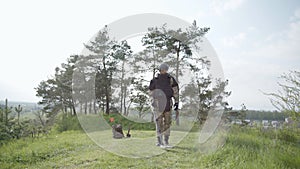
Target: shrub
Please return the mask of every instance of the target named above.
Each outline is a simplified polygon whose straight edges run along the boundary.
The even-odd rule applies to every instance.
[[[60,132],[71,130],[82,130],[81,126],[77,118],[77,116],[69,115],[62,113],[57,116],[56,122],[54,126],[54,130]]]
[[[298,133],[294,131],[289,129],[283,129],[279,131],[278,135],[278,139],[288,142],[295,143],[297,143],[298,139],[296,135]]]

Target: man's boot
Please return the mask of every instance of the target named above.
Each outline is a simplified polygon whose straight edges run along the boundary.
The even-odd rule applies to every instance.
[[[157,144],[155,145],[159,146],[163,146],[162,140],[162,136],[157,136]]]
[[[165,146],[167,148],[171,148],[173,146],[170,146],[169,141],[169,136],[164,136]]]

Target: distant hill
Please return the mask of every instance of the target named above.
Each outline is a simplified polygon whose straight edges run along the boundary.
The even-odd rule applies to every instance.
[[[286,113],[276,111],[260,110],[246,110],[245,113],[245,119],[252,120],[260,120],[258,121],[265,120],[269,120],[284,121],[286,117],[288,117]],[[239,112],[242,110],[231,110],[228,112]]]
[[[23,107],[23,111],[25,107],[25,109],[30,109],[30,110],[34,109],[38,109],[42,107],[40,106],[36,103],[32,102],[28,102],[16,101],[9,101],[8,99],[8,103],[9,107],[15,107],[19,105],[21,105]],[[5,100],[0,100],[0,105],[3,106],[5,105]]]
[[[33,118],[34,116],[34,112],[36,112],[41,109],[42,109],[42,106],[38,105],[37,103],[31,102],[14,101],[9,101],[8,99],[8,106],[13,108],[12,111],[11,116],[15,116],[16,114],[15,109],[14,111],[14,107],[16,107],[20,104],[23,109],[21,113],[21,118],[25,118],[25,117],[29,118]],[[0,100],[0,107],[3,108],[4,108],[5,102],[5,100]]]
[[[34,102],[30,102],[18,101],[12,101],[8,100],[8,103],[11,105],[20,105],[18,104],[25,105],[32,105],[30,106],[35,105],[36,105],[38,104]],[[0,104],[5,104],[5,100],[0,100]]]

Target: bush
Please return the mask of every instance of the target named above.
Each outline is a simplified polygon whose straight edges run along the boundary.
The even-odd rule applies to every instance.
[[[12,139],[12,136],[10,135],[10,131],[9,129],[4,123],[0,122],[0,145],[4,144],[6,141]]]
[[[297,133],[298,132],[288,129],[284,129],[280,130],[280,131],[278,135],[278,139],[288,142],[295,143],[297,143],[298,139],[296,135]]]
[[[63,113],[58,115],[54,126],[54,130],[60,132],[71,130],[82,130],[81,126],[77,118],[77,116],[69,115]]]

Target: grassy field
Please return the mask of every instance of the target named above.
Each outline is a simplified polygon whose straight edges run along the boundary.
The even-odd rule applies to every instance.
[[[196,140],[199,132],[191,132],[174,148],[167,150],[162,154],[153,157],[145,158],[134,158],[122,157],[106,151],[95,144],[84,132],[78,131],[69,131],[57,134],[53,133],[49,135],[34,139],[28,138],[9,142],[0,148],[0,168],[253,168],[257,169],[274,168],[282,169],[287,168],[300,168],[300,153],[299,132],[291,135],[284,132],[266,131],[263,132],[258,129],[242,128],[235,127],[230,130],[224,145],[214,153],[204,154],[195,146],[195,138]],[[154,135],[154,131],[133,131],[133,135]]]

